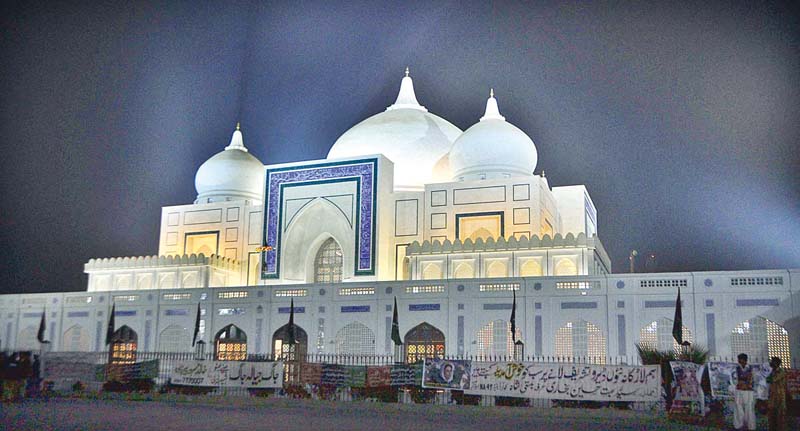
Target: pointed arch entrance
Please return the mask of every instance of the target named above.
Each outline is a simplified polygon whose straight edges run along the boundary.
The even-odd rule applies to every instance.
[[[225,361],[242,361],[246,359],[247,355],[247,336],[245,332],[233,324],[229,324],[221,329],[216,335],[214,339],[214,355],[216,360]]]
[[[275,330],[272,338],[273,354],[276,360],[280,360],[284,361],[284,381],[298,381],[300,374],[300,362],[304,361],[307,353],[308,345],[308,337],[306,331],[298,325],[294,323],[294,338],[295,342],[291,344],[290,327],[288,323]]]
[[[135,331],[126,325],[123,325],[113,333],[110,340],[111,344],[110,349],[110,362],[116,364],[131,364],[135,363],[136,359],[138,336]]]
[[[424,359],[426,357],[443,357],[445,354],[445,337],[443,332],[427,322],[423,322],[407,332],[404,338],[404,342],[406,349],[406,361],[409,363],[414,363]]]

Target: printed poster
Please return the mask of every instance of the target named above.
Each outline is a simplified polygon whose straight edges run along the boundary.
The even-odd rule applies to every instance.
[[[661,378],[659,365],[640,366],[577,364],[557,364],[522,362],[472,362],[470,388],[464,392],[470,394],[566,400],[609,401],[659,401],[661,397]]]
[[[422,386],[425,388],[433,388],[463,390],[470,388],[470,375],[471,361],[467,360],[451,360],[439,358],[426,358],[423,367]]]
[[[234,387],[265,388],[281,388],[283,383],[283,361],[271,362],[223,361],[203,361],[189,360],[187,361],[178,361],[173,368],[171,375],[171,383],[180,385]]]

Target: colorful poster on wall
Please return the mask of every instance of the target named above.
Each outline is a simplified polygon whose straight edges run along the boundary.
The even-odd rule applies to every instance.
[[[711,389],[712,397],[716,399],[733,399],[733,392],[735,389],[734,372],[738,364],[726,362],[709,362],[707,364]]]
[[[85,383],[96,380],[96,374],[95,370],[98,357],[97,353],[89,352],[49,352],[44,355],[42,374],[43,379],[52,381],[59,380],[80,381]]]
[[[322,364],[316,363],[311,363],[305,362],[301,364],[301,370],[300,377],[301,383],[305,384],[318,385],[321,383],[322,373]]]
[[[712,397],[716,399],[733,399],[737,381],[735,370],[739,364],[726,362],[708,362],[709,376],[712,392]],[[761,400],[767,400],[769,393],[768,385],[765,378],[771,373],[771,369],[768,364],[751,364],[753,372],[753,388],[755,392],[755,398]]]
[[[366,372],[366,387],[372,387],[391,386],[392,382],[391,377],[391,366],[368,366]]]
[[[412,385],[421,386],[423,369],[422,364],[398,364],[391,366],[391,382],[392,386],[414,386]]]
[[[434,388],[464,390],[470,388],[470,375],[471,361],[467,360],[451,360],[439,358],[426,358],[424,364],[422,380],[422,386],[425,388]]]
[[[170,376],[172,383],[176,385],[238,387],[261,388],[281,388],[283,383],[283,362],[210,361],[200,361],[190,360],[188,361],[178,361],[175,365]]]
[[[576,364],[556,364],[521,362],[473,362],[471,368],[471,382],[467,394],[549,399],[605,401],[657,401],[661,399],[661,379],[660,368],[656,365],[640,366]]]
[[[695,363],[683,361],[672,361],[670,364],[673,375],[673,401],[700,402],[701,392],[700,383],[697,378],[697,373],[701,365]]]

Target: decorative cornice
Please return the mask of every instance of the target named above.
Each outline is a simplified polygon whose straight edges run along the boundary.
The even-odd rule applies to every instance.
[[[443,254],[472,252],[516,250],[529,250],[547,248],[578,247],[584,246],[601,250],[604,256],[605,252],[597,236],[587,237],[583,232],[576,236],[569,232],[567,235],[555,234],[552,238],[546,234],[540,239],[536,234],[530,237],[524,236],[518,239],[512,236],[507,239],[503,237],[497,239],[489,238],[485,242],[480,238],[474,242],[470,239],[466,239],[463,243],[459,238],[452,242],[447,238],[443,243],[436,239],[432,242],[426,240],[420,244],[417,240],[407,247],[407,255]]]
[[[154,268],[178,266],[191,266],[206,265],[225,270],[238,271],[241,265],[239,261],[227,258],[213,254],[208,257],[201,253],[200,254],[159,256],[144,256],[124,257],[91,259],[85,265],[85,272],[104,270],[128,269],[143,268]]]

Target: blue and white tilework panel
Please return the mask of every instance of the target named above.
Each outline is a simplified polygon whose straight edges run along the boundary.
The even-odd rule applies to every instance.
[[[269,169],[266,172],[265,222],[263,244],[273,248],[262,253],[262,278],[279,278],[280,222],[280,211],[283,199],[283,188],[287,186],[351,180],[357,182],[359,191],[358,218],[356,228],[356,275],[374,275],[375,237],[375,206],[378,159],[363,159],[349,161]]]

